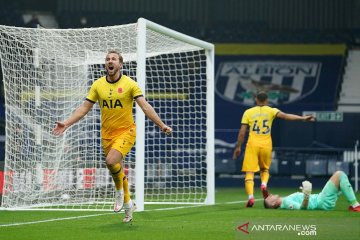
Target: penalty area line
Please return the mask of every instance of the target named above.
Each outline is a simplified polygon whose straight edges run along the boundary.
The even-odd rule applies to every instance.
[[[114,214],[112,211],[111,213],[107,213],[95,214],[78,216],[61,218],[56,218],[43,220],[27,222],[22,222],[6,224],[0,224],[0,228],[5,227],[10,227],[28,225],[43,223],[59,221],[73,220],[78,219],[94,217],[95,217]],[[215,206],[213,205],[187,205],[189,206],[185,206],[166,208],[162,208],[154,209],[144,210],[145,212],[158,211],[166,211],[180,209],[191,208],[202,207],[211,206]],[[236,204],[243,203],[247,202],[247,200],[243,201],[239,201],[227,202],[215,204],[216,205]],[[257,199],[255,200],[259,200],[261,199]]]

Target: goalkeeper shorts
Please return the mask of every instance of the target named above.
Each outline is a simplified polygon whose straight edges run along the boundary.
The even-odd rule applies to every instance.
[[[136,138],[136,127],[134,126],[127,130],[117,136],[113,137],[113,139],[102,139],[102,143],[105,155],[106,157],[107,155],[111,149],[114,149],[118,151],[122,154],[123,158],[128,154],[133,146],[134,146]]]
[[[336,202],[338,198],[339,192],[337,188],[332,181],[329,180],[326,184],[322,190],[319,194],[317,199],[318,205],[317,209],[324,210],[331,210],[335,208]]]

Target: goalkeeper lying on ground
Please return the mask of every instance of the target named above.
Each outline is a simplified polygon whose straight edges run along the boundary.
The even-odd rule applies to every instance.
[[[312,184],[308,181],[304,181],[303,180],[301,190],[302,188],[302,192],[297,192],[285,197],[281,197],[278,195],[274,195],[270,194],[264,201],[265,208],[297,209],[296,210],[302,209],[315,210],[313,209],[322,210],[331,210],[334,208],[340,192],[344,194],[345,197],[350,204],[349,211],[360,212],[360,205],[356,198],[355,194],[346,174],[341,171],[336,171],[331,177],[326,184],[322,190],[319,194],[311,194],[312,190]]]

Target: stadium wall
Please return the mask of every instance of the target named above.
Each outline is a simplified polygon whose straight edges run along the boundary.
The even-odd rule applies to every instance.
[[[154,0],[150,1],[136,0],[126,0],[122,1],[114,0],[95,1],[81,0],[74,1],[70,0],[57,0],[57,10],[60,12],[101,12],[106,13],[116,12],[120,15],[125,15],[129,13],[134,13],[146,15],[151,15],[155,18],[164,18],[171,21],[179,20],[184,22],[193,21],[201,25],[209,26],[220,23],[229,23],[235,22],[240,25],[244,23],[257,25],[262,23],[265,27],[276,29],[344,29],[351,27],[356,24],[357,6],[354,1],[332,0],[319,0],[315,1],[307,0],[296,0],[292,1],[284,0],[244,0],[240,1],[228,0],[219,1],[215,0],[184,0],[180,1],[174,0]]]
[[[243,155],[236,161],[231,160],[241,123],[241,118],[244,111],[254,105],[253,96],[257,88],[268,90],[271,105],[283,111],[302,115],[304,111],[335,113],[346,55],[346,46],[341,44],[216,44],[215,85],[216,91],[215,110],[216,122],[215,126],[216,150],[215,166],[217,186],[242,186],[241,168]],[[314,186],[321,187],[334,170],[344,170],[353,180],[354,174],[353,157],[345,159],[344,151],[353,151],[355,142],[360,139],[360,113],[343,113],[341,119],[337,120],[313,122],[315,123],[286,121],[279,119],[274,121],[272,131],[274,151],[272,177],[271,182],[272,186],[287,187],[298,185],[301,179],[310,178],[314,182]]]
[[[271,105],[283,111],[301,115],[305,111],[335,111],[337,103],[344,63],[346,48],[345,44],[324,44],[320,45],[302,44],[216,44],[215,85],[216,138],[231,144],[236,141],[236,135],[241,124],[241,118],[244,111],[254,105],[253,94],[260,88],[268,91]],[[329,123],[322,124],[318,123],[311,124],[299,122],[288,123],[275,121],[273,134],[275,147],[310,147],[312,142],[320,140],[333,147],[352,148],[355,140],[359,138],[359,133],[350,133],[347,126],[358,126],[359,116],[350,114],[345,116],[343,122]],[[335,137],[329,137],[328,127],[336,126],[342,131],[332,132]],[[295,139],[290,137],[295,135],[299,136]]]

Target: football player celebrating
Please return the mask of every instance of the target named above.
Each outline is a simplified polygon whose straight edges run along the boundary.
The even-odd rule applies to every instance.
[[[157,125],[165,134],[171,134],[172,129],[163,122],[150,104],[146,100],[141,90],[136,82],[127,76],[122,74],[121,70],[123,66],[123,58],[119,52],[112,50],[107,53],[105,60],[105,64],[107,75],[98,79],[93,83],[85,100],[82,105],[78,107],[70,117],[61,122],[57,122],[55,127],[52,131],[54,135],[61,135],[64,131],[84,117],[92,108],[95,103],[98,102],[101,110],[101,129],[102,143],[106,159],[106,164],[112,175],[116,190],[115,197],[114,212],[120,212],[124,206],[125,212],[124,222],[128,222],[132,221],[132,214],[136,207],[135,203],[130,199],[130,195],[127,178],[124,173],[123,160],[135,143],[136,133],[136,128],[132,113],[134,100],[140,106],[145,115]]]

